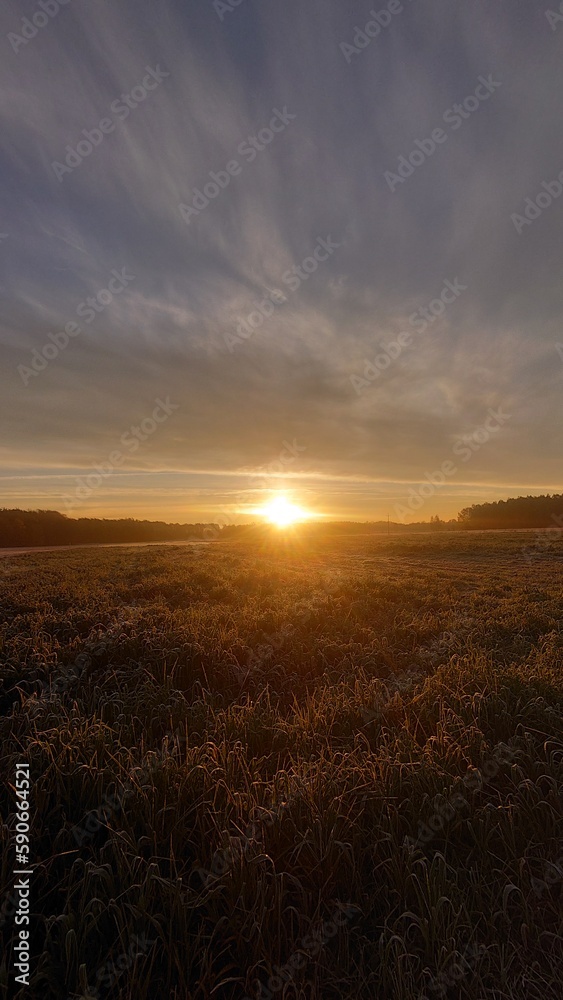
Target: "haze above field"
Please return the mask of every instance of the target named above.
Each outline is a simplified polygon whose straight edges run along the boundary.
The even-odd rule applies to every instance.
[[[559,248],[563,197],[520,224],[513,219],[563,170],[561,119],[563,25],[548,22],[544,7],[519,0],[393,4],[368,36],[369,4],[349,8],[335,0],[227,5],[72,0],[43,26],[22,34],[22,20],[38,10],[36,2],[5,1],[2,20],[4,44],[0,78],[5,96],[1,112],[4,159],[0,249],[4,299],[0,380],[2,502],[9,507],[65,509],[74,517],[126,517],[182,522],[252,519],[268,488],[286,488],[297,505],[334,519],[398,519],[395,509],[428,481],[421,509],[408,508],[404,521],[455,517],[463,506],[513,495],[559,491],[562,359],[558,352],[563,294]],[[411,342],[396,347],[404,330]]]
[[[390,521],[368,522],[305,519],[301,521],[286,518],[284,508],[281,519],[268,512],[253,524],[225,522],[187,524],[136,520],[132,518],[117,519],[71,518],[57,511],[31,511],[0,509],[0,547],[9,552],[12,547],[59,546],[78,544],[116,544],[170,542],[210,542],[234,540],[264,543],[265,549],[280,542],[281,547],[308,544],[311,540],[340,536],[360,536],[434,531],[547,529],[547,545],[562,535],[563,515],[563,495],[555,496],[515,498],[490,504],[473,505],[460,511],[457,517],[446,522],[435,515],[428,520],[405,524]],[[541,539],[542,531],[535,531]]]

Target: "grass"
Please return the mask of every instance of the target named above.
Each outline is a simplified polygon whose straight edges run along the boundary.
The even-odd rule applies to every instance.
[[[556,541],[529,566],[520,553],[533,534],[469,534],[218,543],[205,547],[119,548],[24,555],[0,561],[1,655],[0,731],[4,774],[12,782],[17,761],[29,760],[33,781],[32,983],[20,997],[215,1000],[274,997],[304,1000],[420,1000],[439,997],[478,1000],[560,1000],[563,974],[563,545]],[[4,785],[0,909],[5,915],[12,885],[14,792]],[[0,985],[6,997],[13,986],[13,918],[4,916]]]

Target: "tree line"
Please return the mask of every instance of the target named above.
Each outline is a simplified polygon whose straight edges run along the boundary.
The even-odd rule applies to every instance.
[[[474,505],[464,508],[458,515],[459,526],[465,529],[492,529],[543,528],[552,527],[563,514],[563,494],[554,495],[528,496]]]
[[[72,518],[58,511],[38,510],[0,509],[0,547],[35,547],[80,544],[88,544],[212,540],[222,537],[240,538],[249,537],[270,530],[266,525],[231,525],[221,528],[216,524],[203,523],[185,524],[132,519]],[[521,497],[469,506],[461,510],[456,519],[443,521],[436,514],[427,521],[404,524],[383,521],[373,522],[312,522],[305,526],[307,532],[327,534],[364,534],[392,532],[471,530],[534,528],[549,528],[563,520],[563,494]]]
[[[0,547],[15,547],[28,546],[32,547],[98,543],[121,543],[179,541],[202,539],[218,536],[218,527],[203,523],[189,524],[171,524],[159,521],[136,520],[131,518],[119,519],[80,518],[74,519],[56,511],[42,510],[32,511],[0,509]]]

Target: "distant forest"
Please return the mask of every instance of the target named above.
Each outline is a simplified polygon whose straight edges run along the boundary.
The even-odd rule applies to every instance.
[[[470,529],[500,529],[561,527],[563,523],[563,495],[530,496],[476,505],[463,509],[458,516],[459,527]]]
[[[557,493],[552,496],[530,497],[518,497],[512,500],[498,500],[494,503],[485,503],[475,504],[471,507],[465,507],[458,515],[458,523],[461,528],[483,529],[498,528],[547,528],[560,527],[563,522],[563,494]]]
[[[128,518],[119,520],[86,518],[72,519],[64,514],[54,511],[29,511],[0,509],[0,547],[27,546],[33,547],[96,543],[127,543],[157,541],[182,541],[216,536],[219,532],[208,532],[208,524],[169,524],[164,522],[142,521]]]
[[[268,530],[265,525],[232,525],[221,528],[216,524],[203,523],[185,524],[135,520],[131,518],[115,520],[109,519],[83,518],[73,519],[56,511],[31,511],[0,509],[0,547],[31,547],[84,544],[184,541],[224,537],[239,538]],[[386,521],[370,522],[319,522],[306,525],[307,532],[329,534],[374,534],[387,532],[472,530],[563,527],[563,494],[534,497],[530,496],[474,505],[463,509],[455,519],[446,522],[433,515],[429,521],[404,524],[393,522],[388,526]]]

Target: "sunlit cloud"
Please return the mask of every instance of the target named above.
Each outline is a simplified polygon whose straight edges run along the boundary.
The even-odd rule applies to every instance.
[[[181,404],[173,422],[134,456],[135,484],[117,476],[110,493],[100,489],[92,510],[147,510],[147,490],[160,490],[161,513],[183,509],[166,476],[197,476],[201,516],[219,506],[217,476],[245,478],[243,471],[272,463],[285,439],[296,437],[306,448],[286,476],[333,485],[325,500],[335,516],[384,517],[389,502],[377,484],[388,483],[397,495],[447,458],[453,440],[477,427],[490,407],[506,406],[513,415],[501,439],[477,454],[432,510],[454,514],[471,490],[501,495],[506,483],[533,490],[559,480],[562,362],[556,351],[563,294],[557,253],[563,198],[519,237],[509,216],[563,166],[556,81],[562,75],[559,37],[550,31],[540,10],[477,1],[470,7],[404,5],[403,13],[356,59],[347,64],[339,47],[355,29],[352,13],[335,2],[275,6],[246,3],[221,22],[209,4],[157,14],[148,0],[116,7],[98,1],[73,4],[16,54],[7,46],[0,72],[6,203],[0,227],[10,238],[0,243],[5,305],[0,333],[3,361],[0,376],[4,471],[77,476],[102,460],[129,425],[147,413],[156,394],[168,394]],[[390,191],[383,172],[440,122],[443,111],[473,92],[480,75],[502,79],[502,86],[395,193]],[[43,370],[24,384],[16,371],[76,315],[77,305],[104,288],[113,269],[129,268],[136,280]],[[435,299],[447,278],[468,287],[359,397],[349,379],[408,327],[409,316]],[[60,182],[52,167],[144,80],[149,65],[170,74]],[[236,158],[244,167],[189,225],[178,208]],[[264,297],[281,288],[287,299],[232,352],[225,339]],[[283,275],[309,257],[319,238],[331,238],[341,246],[290,294]],[[296,117],[248,163],[238,150],[270,122],[274,108]],[[58,505],[32,478],[17,497],[21,506]],[[1,17],[6,33],[22,22],[22,4],[7,0]],[[3,479],[5,500],[15,502],[9,479]],[[348,501],[346,483],[365,485]],[[187,516],[195,496],[188,494],[183,510]]]

